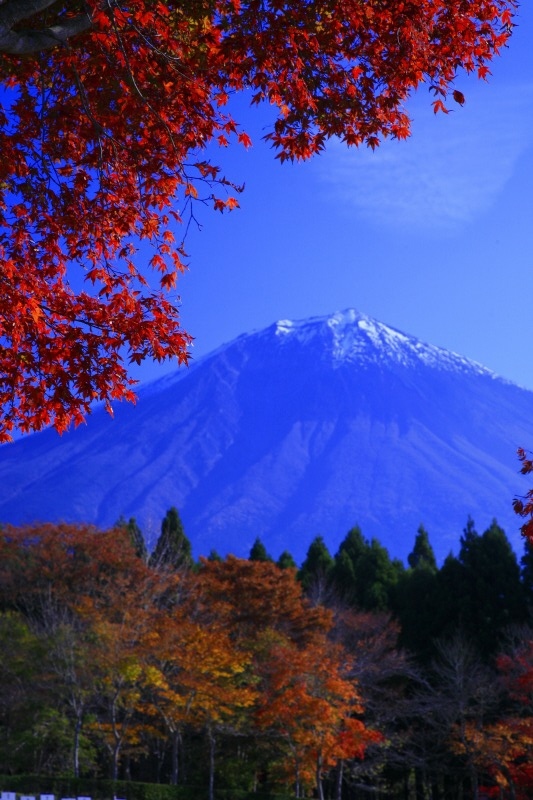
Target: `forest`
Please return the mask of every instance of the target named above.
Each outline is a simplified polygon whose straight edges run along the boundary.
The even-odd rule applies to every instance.
[[[370,797],[421,800],[517,799],[532,797],[533,697],[533,549],[526,539],[520,562],[496,521],[480,535],[469,518],[460,539],[459,553],[438,566],[425,527],[417,530],[407,565],[392,558],[376,539],[368,541],[357,526],[348,532],[333,557],[320,535],[310,543],[305,560],[298,568],[288,551],[274,561],[258,537],[246,559],[212,553],[195,561],[177,510],[171,507],[164,518],[159,539],[150,554],[134,518],[104,532],[89,525],[52,523],[0,530],[0,774],[13,781],[30,773],[46,783],[46,778],[110,779],[174,787],[178,798],[310,797],[355,800]]]

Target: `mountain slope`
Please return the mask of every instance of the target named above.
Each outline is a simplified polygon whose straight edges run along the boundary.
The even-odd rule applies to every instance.
[[[298,323],[284,320],[263,331],[239,337],[187,370],[149,385],[140,392],[138,405],[117,407],[113,421],[99,408],[87,426],[60,437],[48,430],[0,449],[0,520],[14,522],[41,519],[84,519],[108,526],[121,515],[135,515],[152,543],[167,507],[177,505],[197,555],[212,549],[246,555],[258,534],[275,557],[285,548],[300,560],[314,535],[322,533],[333,552],[350,527],[359,523],[366,537],[376,536],[395,555],[403,557],[410,551],[418,525],[424,522],[439,558],[456,546],[469,513],[481,531],[495,516],[519,547],[518,523],[511,510],[512,497],[523,489],[516,458],[516,447],[533,442],[533,393],[505,381],[479,365],[444,350],[425,344],[352,310]]]

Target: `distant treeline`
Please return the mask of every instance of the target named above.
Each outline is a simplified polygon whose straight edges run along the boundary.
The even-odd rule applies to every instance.
[[[426,529],[419,527],[407,565],[391,557],[377,540],[367,541],[358,527],[349,531],[333,557],[320,536],[312,541],[300,567],[286,551],[275,562],[257,538],[247,560],[212,553],[196,562],[176,508],[166,513],[156,547],[149,554],[136,520],[120,520],[110,532],[86,525],[46,524],[0,530],[0,774],[124,779],[176,785],[196,797],[285,793],[290,796],[358,800],[374,795],[405,800],[466,800],[492,796],[512,800],[533,796],[533,571],[533,552],[527,543],[520,563],[496,521],[481,535],[469,519],[460,540],[460,551],[438,567]]]

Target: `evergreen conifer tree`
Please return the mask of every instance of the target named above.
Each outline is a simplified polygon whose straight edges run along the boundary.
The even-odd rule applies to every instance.
[[[463,533],[458,558],[448,557],[438,575],[436,601],[436,636],[450,638],[459,631],[471,641],[481,655],[486,658],[492,657],[501,645],[508,628],[526,621],[527,612],[517,559],[504,532],[495,520],[481,536],[477,533],[473,521],[469,519]]]
[[[250,551],[249,560],[254,561],[269,562],[273,561],[272,557],[268,554],[264,544],[257,536]]]
[[[408,556],[408,563],[411,568],[425,567],[434,572],[438,570],[435,555],[432,547],[429,541],[428,533],[422,524],[418,528],[413,550]]]
[[[464,633],[464,619],[466,584],[465,567],[451,551],[444,561],[441,568],[437,574],[435,593],[433,631],[433,638],[451,639],[459,633]]]
[[[350,529],[341,543],[337,555],[345,552],[354,566],[360,557],[366,550],[368,543],[364,538],[361,530],[359,526],[355,526]]]
[[[377,539],[372,539],[355,564],[355,576],[356,598],[357,603],[360,608],[371,611],[385,611],[391,609],[395,588],[403,571],[403,565],[397,560],[391,560],[388,552]]]
[[[355,576],[356,565],[359,559],[365,552],[368,546],[358,525],[349,530],[344,539],[341,543],[335,557],[335,561],[332,573],[332,583],[341,600],[351,605],[355,604],[356,599]]]
[[[297,565],[292,555],[286,550],[282,552],[276,563],[278,567],[282,569],[296,569]]]
[[[191,543],[185,534],[179,513],[175,507],[170,507],[162,523],[161,533],[159,537],[154,550],[150,558],[150,563],[157,567],[168,567],[174,569],[189,568],[193,565]]]
[[[138,557],[145,561],[148,559],[148,553],[143,534],[134,517],[131,517],[127,523],[122,515],[117,521],[116,526],[124,528],[128,531],[131,542]]]
[[[339,598],[349,605],[354,605],[356,600],[355,571],[354,564],[347,549],[340,549],[335,556],[334,565],[332,571],[332,583]]]
[[[402,573],[394,594],[394,611],[401,625],[401,645],[412,652],[422,662],[427,662],[434,655],[433,640],[437,631],[436,620],[437,564],[427,531],[421,524],[416,535],[413,550],[408,556],[409,569]]]
[[[482,535],[474,539],[463,539],[459,559],[465,568],[466,596],[465,621],[468,632],[478,644],[483,655],[490,655],[496,651],[500,645],[505,629],[512,625],[524,623],[526,616],[523,590],[520,580],[520,571],[515,553],[502,529],[494,519],[490,526]]]
[[[309,546],[305,559],[298,573],[298,578],[301,582],[303,587],[306,592],[313,590],[319,589],[319,593],[323,592],[329,584],[334,561],[326,545],[322,536],[316,536]]]

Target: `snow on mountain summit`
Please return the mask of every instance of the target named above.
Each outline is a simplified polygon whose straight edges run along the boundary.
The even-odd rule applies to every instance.
[[[302,344],[307,344],[314,338],[328,332],[328,347],[335,365],[350,362],[366,363],[395,362],[401,366],[413,368],[420,364],[442,370],[461,372],[472,372],[489,377],[497,378],[496,374],[474,361],[447,350],[420,341],[353,309],[348,309],[325,317],[316,317],[301,321],[281,320],[275,324],[275,331],[278,337],[295,338]]]

